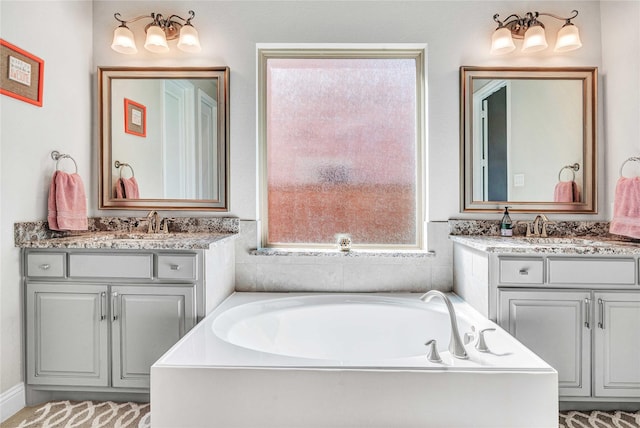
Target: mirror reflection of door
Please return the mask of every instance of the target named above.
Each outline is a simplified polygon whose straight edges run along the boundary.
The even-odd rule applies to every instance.
[[[193,108],[194,92],[193,84],[185,80],[165,80],[163,87],[163,121],[162,148],[164,193],[163,197],[167,199],[190,198],[195,198],[195,163],[194,136],[193,132],[195,121]]]
[[[215,100],[200,89],[198,89],[198,116],[200,119],[198,123],[198,134],[197,147],[198,157],[197,166],[198,172],[196,175],[201,178],[197,182],[197,197],[214,199],[218,197],[218,181],[216,172],[218,163],[217,132],[217,105]]]
[[[476,126],[476,141],[480,142],[477,146],[474,153],[474,169],[476,173],[474,179],[474,199],[484,201],[507,201],[509,197],[508,186],[509,169],[508,156],[508,127],[509,119],[507,102],[508,96],[508,81],[497,81],[480,82],[480,88],[474,92],[474,122]]]

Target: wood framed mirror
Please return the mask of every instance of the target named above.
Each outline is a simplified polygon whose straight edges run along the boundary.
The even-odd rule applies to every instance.
[[[197,68],[157,68],[99,67],[100,175],[99,209],[123,209],[202,210],[229,211],[229,67]]]
[[[597,213],[596,177],[597,67],[556,68],[495,68],[462,66],[460,70],[460,114],[461,152],[460,165],[463,176],[461,182],[461,212],[500,212],[506,204],[514,212],[548,212]]]

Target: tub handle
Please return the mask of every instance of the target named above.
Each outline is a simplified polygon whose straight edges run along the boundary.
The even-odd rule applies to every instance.
[[[463,340],[465,345],[470,343],[471,342],[475,339],[475,334],[476,330],[475,326],[471,326],[471,331],[464,334],[464,340]]]
[[[480,352],[488,352],[490,351],[487,345],[485,340],[484,333],[487,332],[496,331],[496,329],[494,328],[487,328],[480,331],[478,337],[478,341],[476,345],[476,349]]]
[[[425,346],[429,346],[429,352],[427,355],[427,359],[431,362],[437,363],[441,363],[442,361],[437,349],[437,343],[436,339],[433,339],[425,343]]]

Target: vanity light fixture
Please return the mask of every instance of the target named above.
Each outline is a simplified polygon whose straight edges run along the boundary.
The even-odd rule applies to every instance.
[[[120,24],[114,31],[114,35],[111,48],[117,52],[125,54],[133,54],[137,53],[137,49],[133,33],[126,25],[143,19],[152,19],[151,23],[147,24],[145,28],[146,36],[144,47],[148,50],[155,53],[164,53],[169,51],[167,40],[173,40],[179,37],[177,48],[183,51],[193,53],[199,52],[201,49],[197,30],[192,26],[191,21],[195,15],[194,10],[188,10],[189,17],[186,19],[174,14],[165,19],[162,14],[152,12],[150,15],[144,15],[128,20],[121,19],[120,13],[115,13],[114,17]]]
[[[498,19],[499,14],[493,15],[493,20],[498,23],[498,27],[494,32],[492,36],[491,54],[505,54],[511,52],[516,49],[513,38],[520,39],[524,39],[522,47],[522,52],[534,52],[546,49],[548,45],[546,40],[544,24],[538,20],[538,16],[548,16],[560,20],[565,21],[565,23],[558,33],[554,50],[556,52],[566,52],[580,48],[582,45],[579,35],[578,28],[570,21],[578,16],[578,10],[573,10],[570,17],[561,17],[554,14],[543,12],[528,12],[522,17],[516,14],[512,14],[502,21]]]

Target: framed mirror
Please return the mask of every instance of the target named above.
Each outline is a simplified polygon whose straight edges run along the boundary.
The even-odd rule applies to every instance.
[[[565,68],[506,68],[460,67],[461,162],[461,212],[501,212],[506,204],[514,212],[553,212],[596,213],[596,145],[597,67]]]
[[[229,185],[229,67],[199,68],[156,68],[98,67],[99,88],[100,148],[100,209],[126,209],[205,210],[228,211]]]

